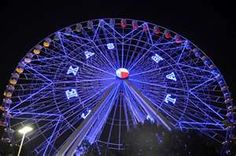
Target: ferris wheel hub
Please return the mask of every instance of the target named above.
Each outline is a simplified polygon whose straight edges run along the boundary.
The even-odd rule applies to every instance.
[[[129,74],[129,71],[125,68],[120,68],[116,70],[116,76],[121,79],[125,79],[128,78]]]

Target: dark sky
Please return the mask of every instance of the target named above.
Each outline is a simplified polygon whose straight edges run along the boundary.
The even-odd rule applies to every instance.
[[[27,3],[1,2],[0,7],[0,43],[1,47],[0,52],[0,92],[3,92],[11,73],[15,68],[20,59],[26,54],[28,50],[48,35],[63,27],[82,21],[96,18],[111,17],[124,17],[145,20],[168,28],[175,31],[189,39],[204,51],[213,61],[221,71],[233,94],[235,96],[236,92],[235,73],[236,62],[234,57],[236,52],[235,48],[235,26],[233,13],[234,9],[232,3],[228,3],[226,0],[218,2],[206,0],[204,1],[180,1],[176,0],[172,1],[163,0],[161,1],[157,0],[153,1],[144,0],[140,1],[136,0],[123,0],[115,1],[89,0],[82,1],[82,0],[73,1],[64,0],[64,3],[55,1],[49,3],[48,1],[38,1],[38,3]]]

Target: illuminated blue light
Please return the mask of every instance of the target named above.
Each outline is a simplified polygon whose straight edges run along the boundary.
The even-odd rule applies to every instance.
[[[90,58],[92,56],[96,54],[94,53],[89,51],[85,51],[84,53],[86,57],[86,59]]]
[[[156,54],[150,58],[157,63],[159,63],[159,61],[163,60],[163,58],[157,54]]]
[[[75,76],[77,73],[79,69],[79,67],[73,68],[71,65],[67,71],[67,75],[72,74]]]
[[[68,100],[69,99],[74,97],[78,97],[78,93],[77,93],[76,89],[72,89],[70,90],[66,90],[65,92]]]
[[[209,58],[205,59],[204,54],[190,42],[182,42],[187,39],[181,37],[181,44],[177,44],[172,40],[166,40],[158,26],[138,21],[138,27],[134,29],[130,27],[121,28],[119,19],[110,19],[111,24],[101,19],[94,22],[93,29],[90,21],[88,24],[91,30],[82,28],[87,24],[76,24],[76,32],[73,27],[57,33],[57,38],[51,38],[52,42],[48,48],[36,47],[41,50],[41,55],[32,58],[32,62],[24,66],[24,71],[20,76],[15,72],[12,78],[19,80],[16,86],[16,91],[13,95],[14,102],[4,102],[13,117],[11,126],[15,127],[19,124],[18,119],[23,122],[30,120],[39,121],[39,125],[34,127],[46,136],[39,145],[35,145],[36,155],[58,155],[50,151],[58,151],[54,143],[59,141],[64,144],[63,134],[82,126],[81,130],[88,133],[81,133],[81,141],[85,138],[91,143],[95,143],[101,135],[108,120],[110,125],[109,134],[118,138],[114,140],[107,136],[103,138],[108,146],[110,142],[119,151],[122,144],[123,129],[129,129],[148,120],[152,122],[157,122],[168,128],[169,123],[179,129],[196,129],[221,143],[226,130],[222,122],[223,118],[226,114],[226,107],[221,103],[230,97],[223,77],[215,66],[211,66],[212,62]],[[116,70],[120,68],[128,69],[128,77],[122,81],[117,78]],[[41,139],[41,135],[34,134],[26,141],[33,141]],[[126,82],[134,85],[137,90],[132,90]],[[162,120],[158,112],[167,117],[166,121]],[[158,38],[152,29],[156,26],[158,31]],[[106,92],[112,83],[116,83],[109,92]],[[114,116],[114,121],[123,121],[113,123],[110,119]],[[95,106],[102,101],[100,109]],[[232,117],[229,113],[229,120],[233,122]],[[133,22],[127,20],[128,25]],[[114,124],[117,128],[114,131]],[[7,89],[11,91],[12,87]],[[145,101],[142,97],[146,97]]]
[[[81,114],[81,118],[85,119],[91,112],[91,110],[87,110],[89,111],[87,113],[83,113]]]
[[[146,119],[152,122],[153,123],[156,121],[149,115],[147,115]]]
[[[114,44],[112,43],[108,43],[107,46],[108,49],[111,50],[115,48]]]
[[[177,81],[176,77],[174,73],[175,72],[171,72],[171,73],[166,75],[166,78],[174,81]]]
[[[171,98],[171,94],[167,94],[164,101],[167,103],[171,102],[171,103],[175,104],[176,100],[175,98]]]

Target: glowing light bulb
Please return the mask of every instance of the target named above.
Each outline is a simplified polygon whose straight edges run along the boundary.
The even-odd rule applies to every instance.
[[[116,76],[122,79],[124,79],[128,78],[129,74],[129,71],[125,68],[120,68],[116,70]]]

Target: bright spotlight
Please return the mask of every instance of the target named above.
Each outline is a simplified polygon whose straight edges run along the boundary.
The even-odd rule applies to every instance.
[[[18,130],[18,132],[22,134],[26,134],[32,131],[34,129],[32,127],[28,126],[24,126],[24,127]]]

